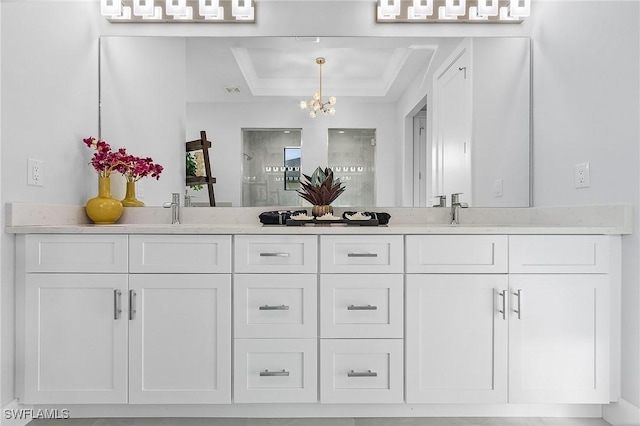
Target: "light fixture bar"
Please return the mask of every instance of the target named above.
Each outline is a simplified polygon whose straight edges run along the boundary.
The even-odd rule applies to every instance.
[[[255,23],[255,0],[101,0],[101,14],[111,22],[123,22],[140,23],[144,22],[183,23],[193,22],[198,23]]]
[[[477,23],[520,23],[531,14],[531,0],[391,0],[377,0],[376,11],[376,23],[425,23],[453,22],[466,23],[470,22]]]

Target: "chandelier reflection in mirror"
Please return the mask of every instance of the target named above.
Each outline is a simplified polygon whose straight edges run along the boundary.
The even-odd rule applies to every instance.
[[[530,15],[531,0],[378,0],[376,7],[377,23],[394,22],[443,22],[506,23],[520,23]]]
[[[325,63],[325,58],[320,57],[316,58],[316,62],[319,66],[319,90],[313,94],[313,98],[309,101],[301,101],[300,104],[301,109],[311,109],[309,116],[314,119],[319,113],[323,113],[325,115],[335,115],[336,110],[333,106],[337,101],[334,96],[329,97],[327,102],[323,102],[322,89],[322,68]]]
[[[254,0],[101,0],[101,14],[111,22],[156,22],[222,22],[255,23],[255,9]]]

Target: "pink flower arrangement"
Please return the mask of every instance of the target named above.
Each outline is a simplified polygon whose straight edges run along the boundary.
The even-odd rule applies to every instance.
[[[128,182],[135,182],[146,176],[150,176],[158,180],[163,169],[163,166],[153,163],[153,159],[148,157],[144,158],[138,157],[131,155],[127,155],[123,160],[125,164],[124,169],[121,173],[124,175]]]
[[[87,146],[96,150],[90,162],[90,163],[98,173],[100,177],[109,177],[114,170],[124,175],[128,182],[134,182],[149,175],[158,179],[164,167],[154,163],[150,157],[142,158],[127,154],[126,149],[122,148],[112,152],[110,144],[102,140],[97,140],[91,136],[82,140]]]

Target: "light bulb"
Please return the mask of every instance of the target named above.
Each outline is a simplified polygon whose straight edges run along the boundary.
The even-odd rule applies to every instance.
[[[320,105],[319,103],[315,103],[313,106],[313,110],[316,111],[320,110]]]
[[[315,118],[316,117],[316,113],[315,111],[311,111],[309,114],[309,115],[311,118]]]
[[[334,105],[337,101],[337,99],[333,96],[332,95],[329,99],[329,103],[330,105]]]
[[[307,102],[305,101],[301,101],[300,104],[300,108],[303,109],[307,109]]]
[[[320,94],[317,92],[315,92],[313,96],[314,101],[315,100],[319,100],[320,98]]]
[[[330,108],[329,111],[329,115],[333,116],[334,115],[335,115],[336,110],[334,109],[336,108]]]

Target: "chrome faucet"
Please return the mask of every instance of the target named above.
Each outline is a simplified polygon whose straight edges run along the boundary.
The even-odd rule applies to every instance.
[[[468,208],[468,203],[463,203],[459,201],[459,197],[463,193],[453,193],[451,196],[451,225],[459,225],[460,208]]]
[[[167,208],[171,208],[171,224],[180,224],[180,193],[172,193],[172,201],[164,203],[163,207]]]

